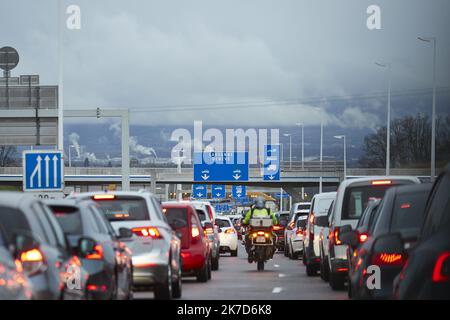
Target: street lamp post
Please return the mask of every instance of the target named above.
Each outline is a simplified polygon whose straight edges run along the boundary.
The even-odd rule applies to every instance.
[[[387,115],[386,146],[386,175],[390,175],[390,135],[391,131],[390,127],[391,123],[391,73],[391,64],[389,63],[381,63],[375,62],[376,65],[380,67],[387,68],[388,68],[388,98]]]
[[[296,123],[296,125],[301,127],[301,154],[302,170],[304,170],[304,124],[302,123]]]
[[[346,136],[344,135],[337,135],[339,136],[334,136],[334,138],[339,139],[343,139],[344,151],[344,180],[346,179],[347,173],[347,168],[346,151]]]
[[[435,37],[418,37],[419,41],[429,42],[427,43],[433,42],[433,87],[432,110],[432,116],[431,123],[432,121],[431,136],[431,172],[430,177],[432,183],[435,178],[436,174],[435,163],[435,147],[436,141],[435,143],[436,119],[436,63],[436,42],[437,42]]]
[[[287,133],[283,135],[286,137],[289,137],[289,168],[292,169],[292,134]]]

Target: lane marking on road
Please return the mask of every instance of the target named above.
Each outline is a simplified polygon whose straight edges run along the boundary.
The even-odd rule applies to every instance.
[[[273,287],[272,293],[279,293],[283,290],[282,289],[281,287],[275,287],[274,289]]]
[[[281,266],[277,264],[274,264],[275,269],[276,268],[279,268]]]
[[[281,273],[277,276],[280,278],[286,277],[286,274]]]

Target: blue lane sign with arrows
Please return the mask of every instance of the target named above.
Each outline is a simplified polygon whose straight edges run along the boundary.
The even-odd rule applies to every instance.
[[[232,197],[237,200],[246,199],[246,186],[240,185],[233,185],[232,188]]]
[[[226,186],[224,185],[212,185],[211,190],[211,194],[213,199],[222,199],[226,197]]]
[[[203,185],[201,185],[195,184],[197,185],[193,185],[192,197],[198,199],[202,199],[207,198],[207,185],[201,184]]]
[[[264,181],[280,181],[280,145],[265,145],[264,154]]]
[[[205,152],[203,153],[194,153],[194,181],[198,182],[199,181],[205,182],[206,181],[248,181],[248,152]]]
[[[33,151],[23,151],[23,170],[24,174],[23,189],[25,191],[61,191],[64,187],[63,174],[64,162],[63,151],[50,151],[37,150]]]

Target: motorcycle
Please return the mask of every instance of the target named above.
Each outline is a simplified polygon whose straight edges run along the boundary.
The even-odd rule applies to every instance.
[[[249,263],[256,262],[257,264],[257,271],[263,271],[264,269],[265,262],[273,258],[273,254],[275,253],[275,238],[273,232],[273,223],[271,218],[254,218],[250,220],[248,228],[248,241],[250,242],[250,246],[248,251],[249,259]]]

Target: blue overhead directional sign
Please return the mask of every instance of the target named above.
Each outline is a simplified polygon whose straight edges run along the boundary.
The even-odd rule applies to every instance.
[[[25,191],[60,191],[64,188],[63,173],[64,164],[63,161],[63,153],[60,151],[47,151],[38,150],[34,151],[23,151],[23,170],[24,174],[23,189]]]
[[[211,190],[211,194],[213,199],[222,199],[226,197],[226,186],[224,185],[212,185]]]
[[[206,152],[202,153],[194,153],[194,181],[204,181],[202,182],[211,181],[248,181],[248,152]]]
[[[264,181],[276,181],[280,180],[280,145],[265,145],[264,154]]]
[[[192,196],[194,198],[198,199],[202,199],[207,198],[207,185],[201,184],[203,185],[200,185],[196,184],[198,185],[193,185]]]
[[[232,188],[232,197],[237,200],[246,199],[246,186],[238,185],[233,185]]]

